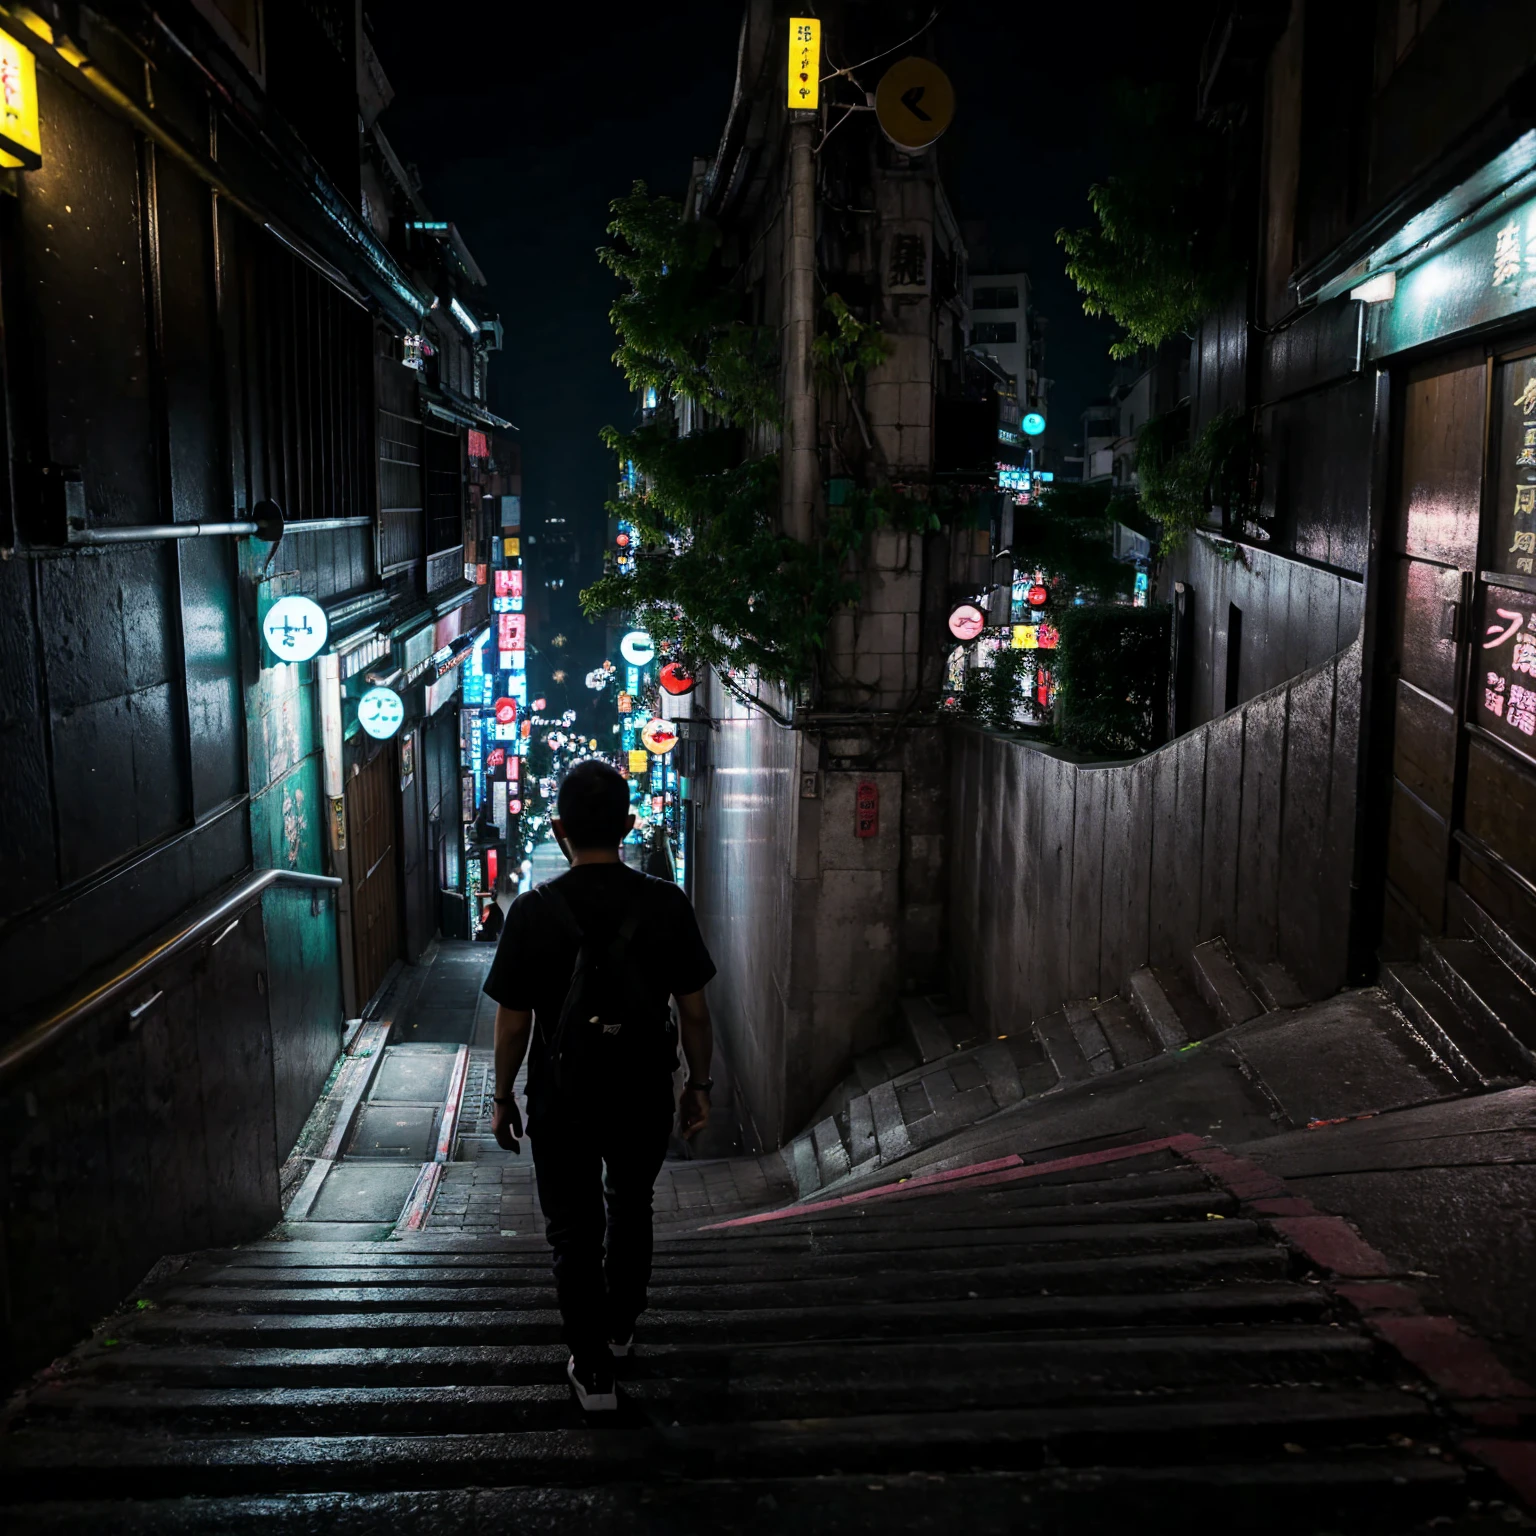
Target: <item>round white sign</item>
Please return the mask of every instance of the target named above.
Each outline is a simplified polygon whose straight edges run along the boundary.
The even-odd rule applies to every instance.
[[[358,701],[358,720],[361,728],[374,739],[387,739],[395,735],[403,723],[405,708],[402,699],[392,688],[377,685],[364,693]]]
[[[311,599],[301,596],[287,596],[277,600],[267,612],[262,625],[263,635],[270,650],[280,661],[293,662],[308,660],[317,654],[325,644],[328,636],[328,623],[324,610]]]
[[[655,655],[655,647],[651,637],[646,632],[637,630],[627,633],[620,642],[620,651],[625,661],[637,667],[643,667],[649,664]]]

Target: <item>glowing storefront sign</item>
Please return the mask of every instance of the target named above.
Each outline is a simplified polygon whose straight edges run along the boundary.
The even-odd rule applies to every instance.
[[[649,664],[656,654],[653,640],[646,632],[637,630],[625,634],[620,643],[621,654],[626,662],[637,668],[642,668]]]
[[[263,635],[270,650],[282,662],[296,662],[310,659],[322,649],[328,637],[328,623],[324,610],[310,598],[295,595],[278,599],[267,612],[262,624]]]
[[[358,703],[358,720],[361,727],[370,737],[382,740],[392,737],[400,729],[405,713],[403,701],[393,689],[378,685],[364,693]]]
[[[40,129],[34,55],[6,32],[0,32],[0,168],[37,169],[41,163]]]
[[[964,603],[957,606],[949,616],[948,627],[952,635],[963,641],[972,641],[985,629],[985,616],[975,604]]]

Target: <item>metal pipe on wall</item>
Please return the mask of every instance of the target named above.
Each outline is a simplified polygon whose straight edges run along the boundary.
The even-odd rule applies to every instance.
[[[353,943],[353,918],[346,831],[346,815],[344,789],[344,739],[339,655],[330,652],[316,658],[316,683],[318,698],[324,792],[326,798],[328,841],[332,873],[342,880],[337,902],[338,936],[345,1018],[355,1017],[359,1011]]]

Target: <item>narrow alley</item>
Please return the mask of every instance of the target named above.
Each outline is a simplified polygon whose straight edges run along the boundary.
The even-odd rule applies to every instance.
[[[481,1533],[527,1536],[1079,1536],[1482,1536],[1536,1528],[1536,10],[1497,0],[1103,2],[1091,12],[913,0],[680,0],[661,11],[382,0],[0,0],[0,1529],[8,1536]]]

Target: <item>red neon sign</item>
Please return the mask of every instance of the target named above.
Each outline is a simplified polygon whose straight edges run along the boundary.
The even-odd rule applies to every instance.
[[[855,836],[861,838],[871,838],[879,833],[879,786],[873,781],[862,781],[856,786],[855,805]]]

